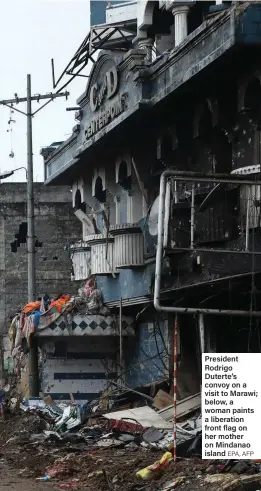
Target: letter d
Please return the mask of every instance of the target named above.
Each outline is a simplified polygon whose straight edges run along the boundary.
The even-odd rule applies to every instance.
[[[118,86],[118,75],[116,67],[112,67],[106,74],[107,90],[107,98],[110,99],[116,93]]]

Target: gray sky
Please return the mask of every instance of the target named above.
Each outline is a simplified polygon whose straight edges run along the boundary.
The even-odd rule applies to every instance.
[[[19,97],[26,97],[26,77],[29,72],[32,78],[32,94],[52,92],[51,58],[54,58],[57,77],[65,67],[89,31],[89,0],[22,0],[1,0],[1,22],[0,37],[2,73],[0,79],[0,100],[13,98],[16,91]],[[66,112],[65,108],[76,104],[76,99],[84,92],[87,79],[78,77],[66,88],[71,93],[67,101],[62,98],[56,100],[36,115],[33,121],[34,181],[43,181],[43,159],[39,154],[41,147],[50,145],[53,141],[62,141],[68,138],[72,128],[76,123],[74,119],[74,112]],[[17,123],[13,124],[12,145],[8,122],[10,115],[10,110],[0,105],[0,132],[1,136],[0,157],[0,172],[26,166],[27,153],[26,144],[26,117],[16,112],[12,116]],[[24,171],[20,171],[4,182],[25,181]],[[21,103],[17,107],[23,111],[26,106]],[[11,148],[14,152],[15,158],[9,158]],[[33,103],[33,109],[38,107],[38,103]]]

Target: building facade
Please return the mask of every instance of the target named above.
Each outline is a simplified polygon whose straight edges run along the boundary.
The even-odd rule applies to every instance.
[[[47,294],[53,299],[63,293],[70,293],[77,292],[77,284],[71,283],[71,276],[72,268],[70,254],[70,245],[81,237],[81,227],[73,212],[71,200],[71,191],[70,186],[46,188],[43,183],[35,183],[34,188],[35,205],[34,212],[36,237],[35,241],[36,287],[36,297],[41,297]],[[3,351],[3,359],[6,366],[12,367],[9,335],[10,319],[27,304],[28,278],[27,237],[26,183],[2,183],[0,198],[0,278],[1,284],[0,307],[0,325],[1,347]]]
[[[35,183],[34,190],[35,196],[36,262],[36,296],[40,297],[46,294],[53,298],[62,293],[70,293],[75,287],[71,280],[71,270],[70,245],[80,238],[81,228],[72,210],[70,186],[50,188],[45,187],[43,183]],[[1,248],[0,256],[1,266],[1,298],[0,319],[1,333],[7,333],[10,323],[9,318],[27,303],[27,250],[26,183],[1,183],[0,208]]]
[[[173,337],[174,313],[162,312],[154,308],[153,297],[157,278],[156,255],[158,241],[160,180],[164,170],[174,171],[167,183],[162,231],[164,235],[160,277],[160,304],[171,307],[179,307],[179,397],[184,397],[199,390],[200,351],[242,351],[259,348],[259,319],[252,311],[259,311],[260,243],[260,186],[252,182],[260,177],[260,64],[259,57],[261,38],[261,2],[183,2],[137,2],[136,19],[128,20],[132,26],[135,20],[136,31],[123,42],[114,34],[114,40],[103,41],[97,60],[94,64],[84,92],[77,102],[76,124],[70,138],[56,149],[48,147],[44,150],[45,184],[49,186],[71,185],[74,211],[82,225],[82,240],[71,247],[75,279],[84,280],[94,275],[105,304],[118,315],[120,311],[133,318],[135,335],[123,343],[125,383],[133,387],[164,379],[170,382],[173,363]],[[117,19],[110,10],[110,30],[114,29]],[[228,182],[217,181],[216,174],[228,176]],[[185,313],[188,308],[194,308],[192,316]],[[208,315],[197,315],[203,308]],[[218,311],[228,311],[221,317]]]

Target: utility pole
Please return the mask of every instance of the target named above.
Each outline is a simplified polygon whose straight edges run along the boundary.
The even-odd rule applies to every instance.
[[[34,215],[34,202],[33,157],[32,130],[32,117],[57,97],[64,97],[68,98],[69,92],[63,92],[50,93],[43,95],[39,94],[32,96],[31,91],[31,75],[27,74],[27,96],[20,99],[16,93],[14,99],[4,100],[0,101],[0,105],[6,106],[26,116],[27,118],[27,241],[28,263],[28,302],[34,301],[36,297],[36,279],[35,256],[35,238]],[[39,394],[38,357],[38,348],[36,339],[32,336],[29,352],[29,361],[28,365],[29,375],[29,397],[37,397]],[[48,101],[34,112],[32,112],[32,101],[39,102],[44,99]],[[26,101],[27,105],[26,112],[20,110],[13,106]]]
[[[28,246],[27,244],[28,252],[28,302],[35,300],[36,290],[36,281],[35,258],[35,242],[34,219],[34,200],[33,177],[33,154],[32,135],[32,131],[31,86],[31,76],[27,74],[27,223],[27,238]]]

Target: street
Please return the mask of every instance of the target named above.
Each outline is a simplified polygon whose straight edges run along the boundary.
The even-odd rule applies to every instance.
[[[17,476],[15,470],[11,469],[1,460],[0,465],[0,491],[8,490],[13,491],[46,491],[49,489],[53,488],[53,484],[46,482],[38,482],[36,483],[35,479],[31,478],[26,478]]]

